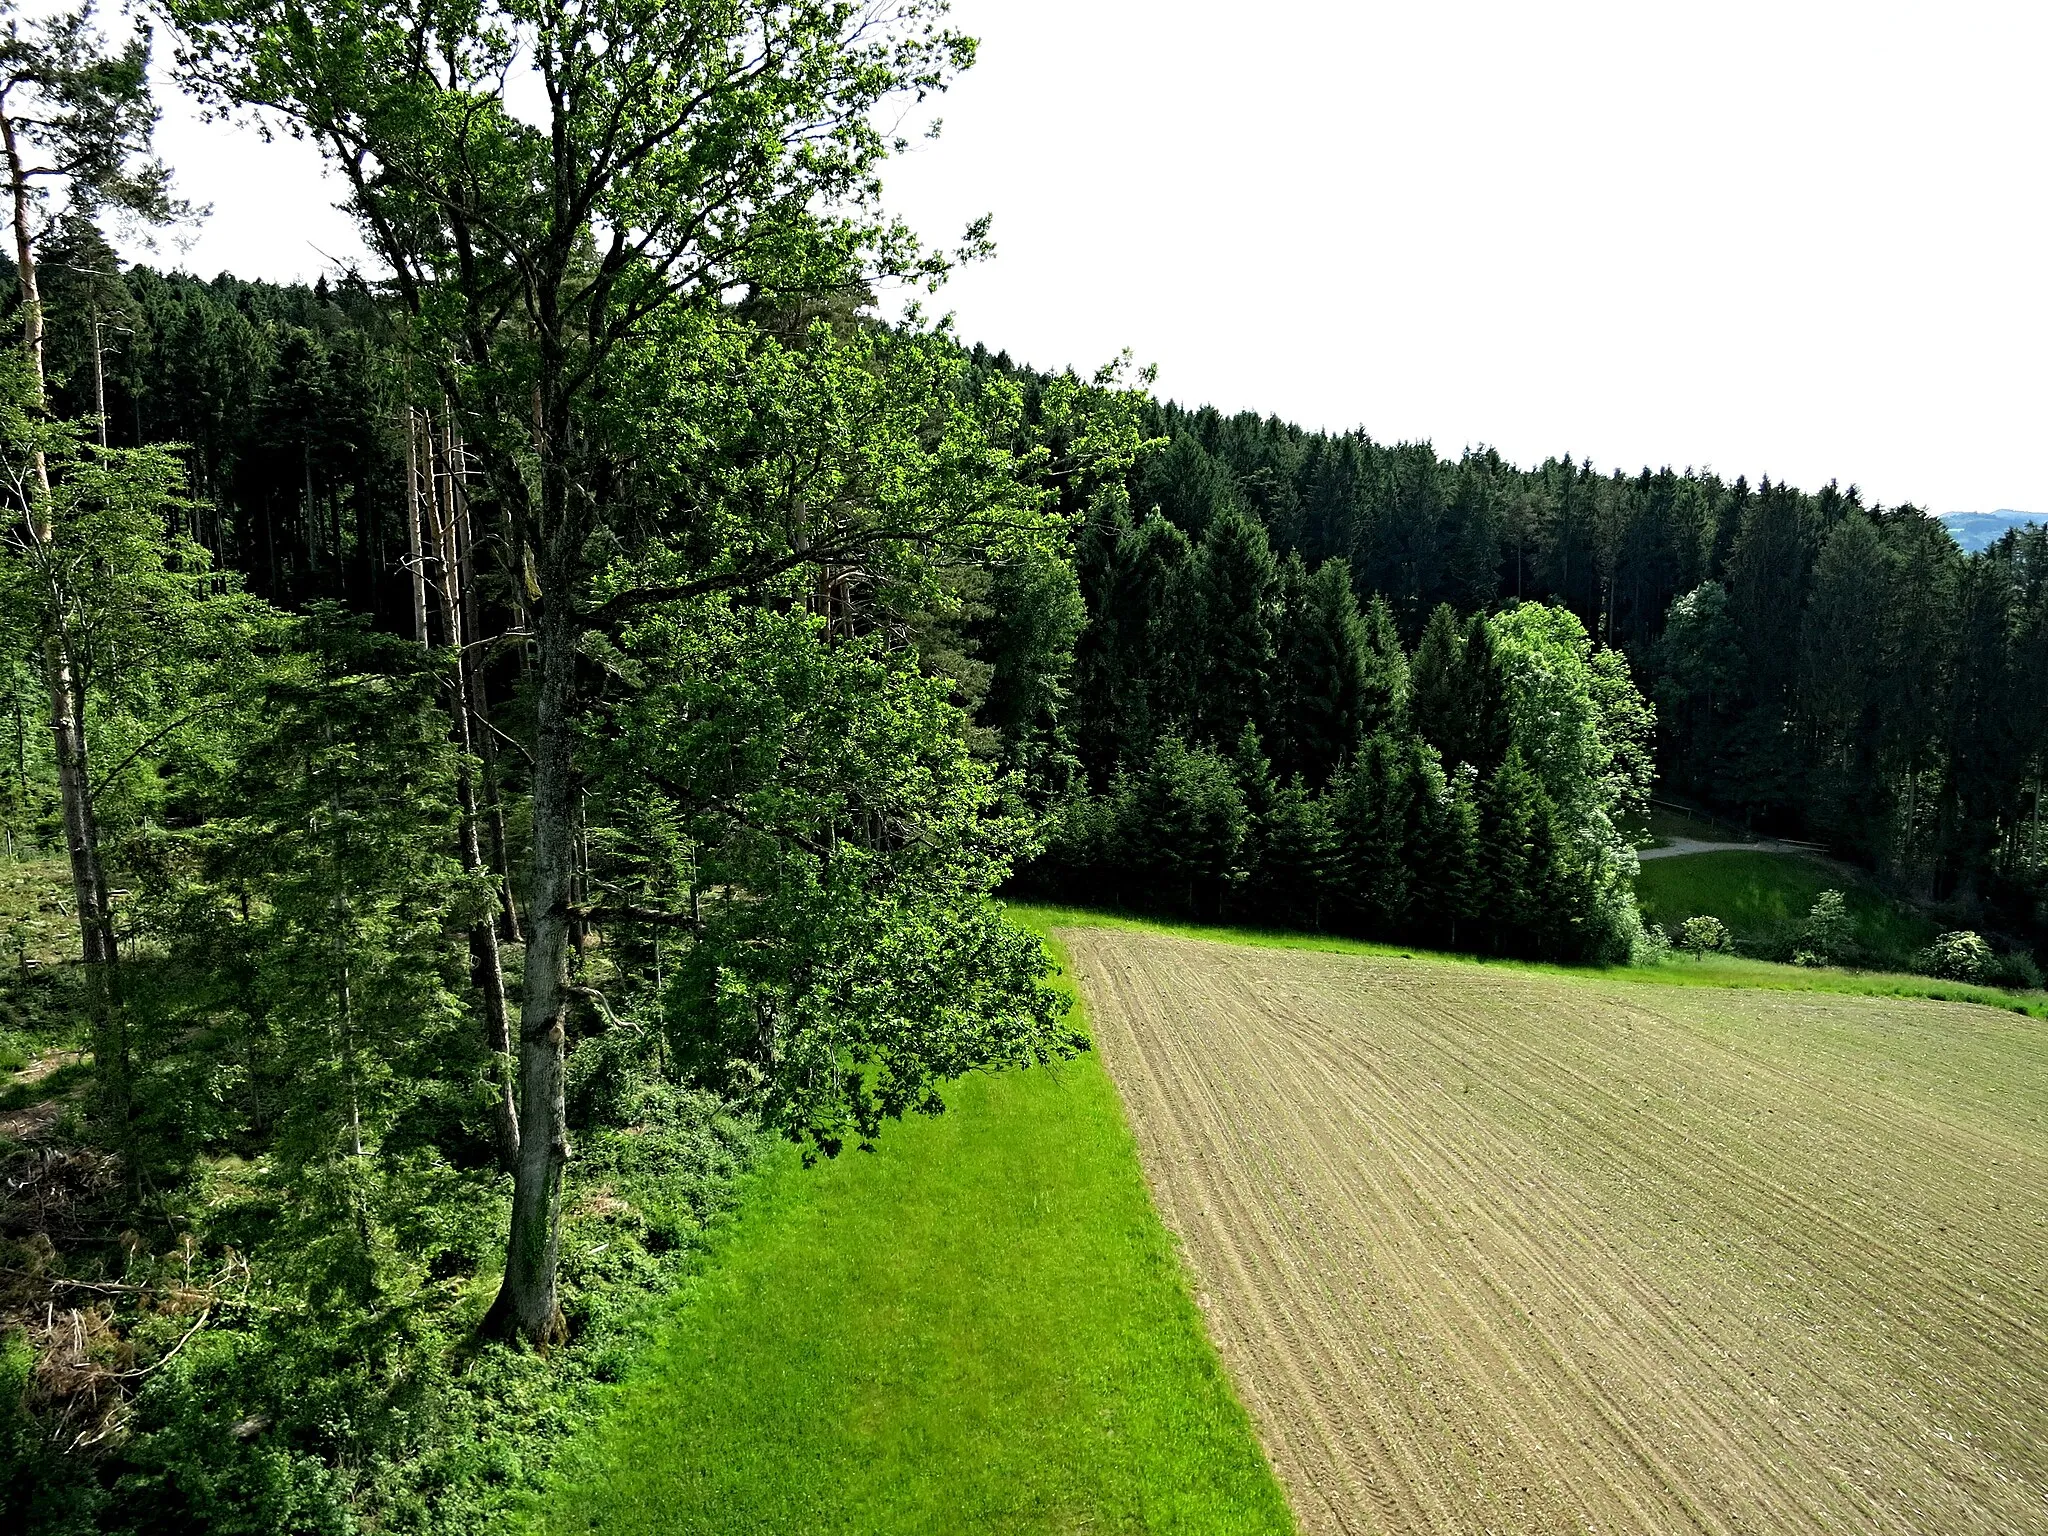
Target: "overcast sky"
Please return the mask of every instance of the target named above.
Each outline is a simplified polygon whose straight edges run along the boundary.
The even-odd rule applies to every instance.
[[[896,208],[942,244],[979,212],[993,212],[999,255],[943,292],[963,335],[1040,366],[1090,368],[1126,348],[1158,369],[1161,395],[1456,450],[1485,442],[1519,463],[1568,452],[1604,468],[1667,465],[1861,486],[1871,498],[1945,510],[2048,509],[2048,185],[2048,4],[1599,0],[1267,0],[1258,6],[1186,0],[956,0],[955,20],[982,40],[981,61],[943,103],[944,135],[892,169]],[[201,272],[306,278],[361,249],[309,150],[201,124],[173,102],[161,140],[188,193],[215,210],[195,243],[157,256]]]

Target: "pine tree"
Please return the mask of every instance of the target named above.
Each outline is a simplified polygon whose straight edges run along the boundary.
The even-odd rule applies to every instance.
[[[1478,861],[1483,893],[1488,948],[1512,954],[1526,947],[1526,937],[1540,925],[1537,832],[1548,813],[1540,783],[1526,767],[1517,748],[1510,746],[1500,766],[1483,782],[1479,796]]]
[[[1350,920],[1365,933],[1394,938],[1405,928],[1410,912],[1411,882],[1407,859],[1411,802],[1416,791],[1413,768],[1415,755],[1412,740],[1378,733],[1366,740],[1356,761],[1334,781],[1329,792],[1339,846],[1338,856],[1344,884],[1343,902]]]
[[[1409,664],[1392,610],[1383,595],[1375,594],[1363,612],[1365,632],[1365,668],[1360,709],[1360,731],[1363,736],[1396,730],[1408,722],[1411,684]]]
[[[1411,661],[1409,676],[1409,717],[1415,731],[1447,762],[1460,762],[1469,730],[1464,662],[1465,632],[1452,608],[1442,603],[1432,611]]]
[[[1208,738],[1220,744],[1234,741],[1245,723],[1263,723],[1268,717],[1268,693],[1274,664],[1273,609],[1279,576],[1264,530],[1234,508],[1213,523],[1201,544],[1198,563],[1203,663],[1198,717]]]
[[[1365,619],[1359,611],[1345,562],[1330,559],[1310,577],[1296,555],[1291,555],[1283,571],[1282,625],[1273,729],[1284,772],[1301,774],[1311,786],[1321,786],[1340,763],[1354,754],[1365,733],[1373,665]]]

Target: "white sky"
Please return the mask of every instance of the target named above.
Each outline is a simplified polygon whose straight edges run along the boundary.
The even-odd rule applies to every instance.
[[[1158,367],[1162,395],[1456,449],[1484,441],[1520,463],[1566,452],[1609,466],[1696,465],[1816,486],[1832,478],[1935,510],[2048,509],[2048,177],[2048,6],[1971,0],[1731,0],[1682,6],[1656,0],[1269,0],[1258,6],[1191,0],[955,0],[955,21],[982,40],[981,61],[942,104],[947,130],[891,172],[894,205],[939,244],[991,210],[999,254],[942,293],[963,334],[1039,366],[1091,368],[1126,347]],[[161,145],[211,219],[177,265],[276,278],[309,276],[361,249],[308,149],[201,125],[172,102]]]

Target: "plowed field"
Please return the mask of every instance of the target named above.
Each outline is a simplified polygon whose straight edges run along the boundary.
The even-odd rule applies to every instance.
[[[1586,981],[1493,967],[1246,947],[1101,928],[1062,931],[1091,1005],[1098,1046],[1123,1095],[1161,1214],[1181,1239],[1210,1328],[1308,1532],[1896,1532],[1927,1536],[2048,1531],[2048,1030],[2038,1021],[1952,1003]]]

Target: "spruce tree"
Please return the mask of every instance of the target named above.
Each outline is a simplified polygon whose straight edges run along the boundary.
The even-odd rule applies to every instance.
[[[1416,792],[1411,796],[1408,838],[1403,854],[1413,882],[1412,932],[1418,941],[1442,948],[1472,942],[1474,920],[1482,908],[1478,818],[1473,804],[1470,768],[1462,768],[1446,775],[1425,750],[1413,757]]]
[[[1285,744],[1281,759],[1286,772],[1301,773],[1311,786],[1321,786],[1340,763],[1354,754],[1364,734],[1374,662],[1364,617],[1360,613],[1344,561],[1328,560],[1310,577],[1296,556],[1290,556],[1283,577],[1285,623],[1278,663],[1281,685],[1275,709],[1275,733]]]
[[[1166,733],[1201,734],[1205,666],[1203,576],[1198,552],[1180,529],[1161,517],[1151,517],[1138,530],[1143,549],[1132,572],[1150,603],[1141,656],[1137,656],[1133,674],[1142,678],[1148,712],[1146,736],[1132,744],[1132,759],[1138,759]]]
[[[1460,761],[1469,730],[1464,661],[1465,631],[1451,607],[1442,603],[1432,611],[1412,658],[1409,676],[1409,717],[1415,731],[1447,762]]]
[[[1198,563],[1203,663],[1198,717],[1208,738],[1219,744],[1233,742],[1245,724],[1265,722],[1274,660],[1273,609],[1280,574],[1264,531],[1246,515],[1232,508],[1212,524],[1201,544]]]
[[[1127,724],[1131,710],[1144,711],[1138,680],[1131,675],[1144,634],[1143,611],[1134,615],[1125,572],[1133,549],[1127,541],[1134,530],[1126,496],[1101,496],[1090,506],[1076,538],[1074,564],[1087,621],[1076,641],[1068,718],[1078,757],[1095,783],[1104,783],[1121,755],[1125,736],[1137,734]]]
[[[1134,864],[1151,879],[1153,900],[1167,907],[1207,917],[1217,916],[1225,892],[1240,872],[1248,826],[1244,796],[1230,762],[1210,749],[1189,746],[1174,734],[1161,739],[1132,783],[1125,804],[1126,845]]]
[[[1467,763],[1484,775],[1492,771],[1507,749],[1512,728],[1503,683],[1495,658],[1491,627],[1485,614],[1476,612],[1467,622],[1458,675],[1463,732],[1455,757],[1446,757],[1446,764]]]
[[[1408,660],[1401,643],[1394,613],[1383,595],[1376,593],[1363,611],[1365,642],[1365,667],[1360,709],[1360,731],[1363,736],[1397,729],[1407,722],[1411,681]]]
[[[1231,514],[1241,514],[1244,508],[1229,470],[1207,450],[1192,431],[1176,431],[1165,451],[1149,457],[1136,478],[1135,495],[1140,511],[1157,511],[1194,538],[1203,538],[1218,521]]]
[[[1264,737],[1282,776],[1301,772],[1303,717],[1310,680],[1312,643],[1307,633],[1307,570],[1297,549],[1280,563],[1274,603],[1274,660]]]
[[[1335,802],[1331,796],[1311,794],[1298,777],[1276,787],[1255,831],[1256,855],[1249,896],[1257,917],[1320,931],[1328,922],[1342,882],[1341,845],[1333,814]]]
[[[1338,858],[1344,884],[1343,902],[1350,920],[1366,934],[1396,937],[1406,925],[1410,911],[1411,881],[1407,857],[1411,800],[1416,790],[1413,770],[1414,754],[1412,740],[1382,733],[1366,739],[1358,758],[1331,786],[1330,795],[1338,842]]]
[[[1536,841],[1539,825],[1548,815],[1540,783],[1524,764],[1518,748],[1511,745],[1499,767],[1482,783],[1479,798],[1479,868],[1485,905],[1489,948],[1512,954],[1525,948],[1525,939],[1540,923]]]

